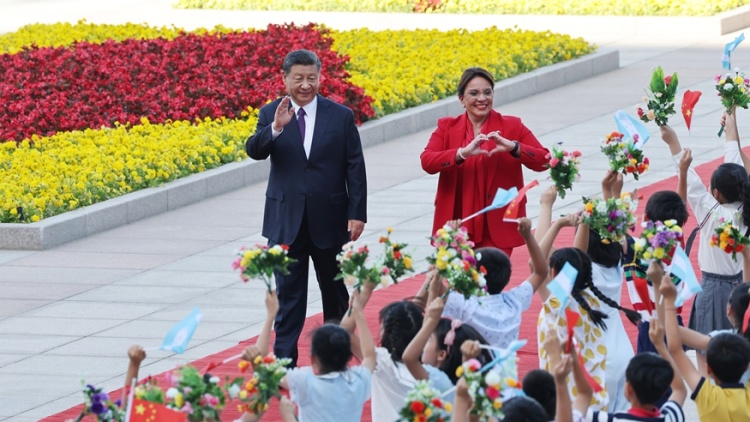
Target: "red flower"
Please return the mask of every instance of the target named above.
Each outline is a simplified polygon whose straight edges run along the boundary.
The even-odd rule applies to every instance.
[[[487,387],[486,391],[487,397],[491,400],[495,401],[494,400],[499,397],[500,393],[496,388],[492,387]]]
[[[413,401],[410,406],[411,409],[414,413],[419,414],[423,413],[425,411],[426,407],[424,403],[417,401]]]
[[[637,109],[637,115],[640,117],[642,117],[644,114],[643,108],[639,107]]]
[[[671,77],[672,76],[669,75],[665,76],[664,80],[666,85],[670,85],[671,81]]]
[[[433,398],[431,402],[433,406],[435,406],[439,408],[442,408],[443,406],[442,401],[438,398]]]
[[[267,364],[275,362],[275,357],[271,355],[266,355],[262,360],[262,362]]]
[[[287,251],[289,250],[289,246],[284,244],[280,245],[282,249],[282,250]]]
[[[393,251],[394,259],[398,259],[397,260],[402,258],[402,254],[397,250]]]

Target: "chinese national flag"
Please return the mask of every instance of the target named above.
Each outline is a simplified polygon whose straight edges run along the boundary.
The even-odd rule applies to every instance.
[[[580,314],[577,313],[571,310],[566,308],[565,312],[567,323],[567,328],[568,342],[566,346],[566,353],[570,353],[571,347],[573,342],[574,334],[574,328],[578,322],[580,318]]]
[[[686,123],[688,129],[690,130],[690,128],[693,110],[700,97],[702,93],[699,91],[694,91],[686,90],[683,97],[682,108],[682,113]]]
[[[138,399],[134,399],[131,412],[130,419],[131,422],[187,422],[187,414],[185,413],[170,409],[163,405]]]
[[[528,190],[540,184],[536,179],[528,184],[518,191],[517,197],[511,201],[506,210],[504,217],[506,219],[514,220],[518,218],[519,206],[521,202],[525,196]]]

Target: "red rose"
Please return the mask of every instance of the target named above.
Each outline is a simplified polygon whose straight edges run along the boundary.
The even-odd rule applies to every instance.
[[[644,114],[644,112],[642,108],[638,107],[637,109],[637,113],[639,117],[642,117]]]
[[[426,408],[425,404],[421,402],[417,401],[415,401],[411,403],[410,407],[413,412],[417,414],[419,414],[423,413]]]
[[[664,80],[666,85],[670,85],[671,81],[671,76],[669,75],[667,76],[665,76]]]

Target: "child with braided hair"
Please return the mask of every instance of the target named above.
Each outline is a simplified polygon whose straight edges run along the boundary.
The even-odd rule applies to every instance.
[[[581,316],[574,329],[574,336],[580,343],[580,350],[586,370],[602,386],[606,380],[607,348],[605,342],[605,335],[607,315],[601,311],[601,304],[592,291],[592,264],[586,253],[576,248],[569,247],[556,250],[550,257],[550,279],[554,279],[567,262],[578,271],[571,294],[573,300],[566,305]],[[548,330],[556,328],[561,337],[565,337],[567,324],[559,298],[550,295],[549,291],[545,289],[546,295],[541,294],[543,303],[537,326],[540,367],[548,372],[553,370],[547,353],[543,346]],[[607,410],[608,400],[607,389],[593,394],[590,408],[596,410]],[[574,379],[569,376],[567,384],[571,397],[577,397]],[[550,235],[556,235],[556,231],[550,231]]]
[[[606,356],[606,379],[605,388],[609,397],[608,412],[626,411],[630,405],[625,396],[625,374],[628,363],[635,354],[631,343],[626,332],[619,312],[623,312],[630,322],[637,325],[640,319],[640,314],[633,310],[623,308],[620,303],[624,274],[622,264],[623,246],[619,243],[611,242],[607,244],[603,243],[599,234],[584,224],[580,226],[577,232],[574,245],[578,248],[586,251],[592,263],[592,284],[588,287],[595,297],[608,306],[602,307],[602,311],[607,315],[607,322],[604,326],[604,343],[608,352]]]

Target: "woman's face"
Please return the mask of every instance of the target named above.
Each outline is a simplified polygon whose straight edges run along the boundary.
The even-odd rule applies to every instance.
[[[489,81],[481,77],[477,76],[470,80],[466,86],[464,95],[459,99],[471,117],[483,119],[488,116],[492,108],[494,91]]]

